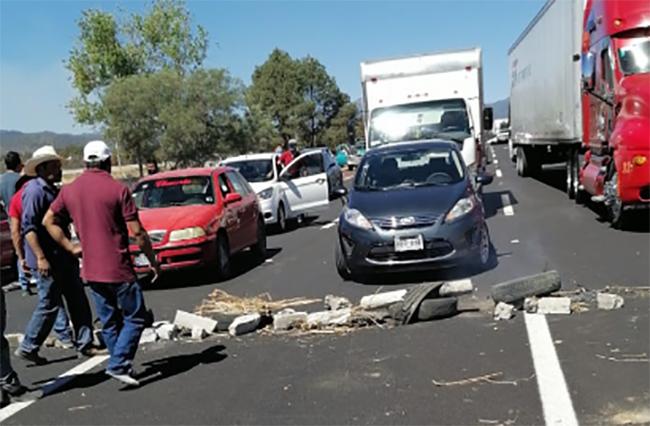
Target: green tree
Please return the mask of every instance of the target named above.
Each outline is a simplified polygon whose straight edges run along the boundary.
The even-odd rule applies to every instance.
[[[357,135],[358,128],[358,124],[360,121],[356,104],[348,102],[339,109],[337,115],[331,120],[330,125],[325,131],[323,137],[323,143],[332,148],[333,148],[340,144],[345,143],[354,144],[356,138],[364,135]]]

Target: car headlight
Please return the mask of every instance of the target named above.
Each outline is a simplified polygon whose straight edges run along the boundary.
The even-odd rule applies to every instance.
[[[200,227],[191,227],[177,230],[173,230],[170,234],[169,241],[172,242],[191,239],[198,238],[206,235],[205,230]]]
[[[476,205],[476,202],[474,196],[470,196],[465,198],[460,199],[448,213],[445,219],[446,222],[450,222],[455,220],[465,215],[473,210]]]
[[[354,209],[346,208],[343,213],[343,219],[351,225],[362,229],[369,230],[373,229],[373,225],[371,223],[360,211]]]
[[[260,199],[270,199],[273,195],[273,188],[268,188],[262,191],[257,194]]]

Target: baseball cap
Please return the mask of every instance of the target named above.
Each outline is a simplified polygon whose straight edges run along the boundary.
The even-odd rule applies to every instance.
[[[83,158],[85,162],[103,161],[111,157],[111,151],[107,144],[103,141],[99,140],[95,140],[87,143],[84,148],[83,153]]]

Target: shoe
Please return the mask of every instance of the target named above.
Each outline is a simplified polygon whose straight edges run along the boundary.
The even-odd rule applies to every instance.
[[[90,346],[79,350],[80,354],[86,357],[90,357],[102,355],[107,355],[109,354],[107,349],[101,349],[94,346]]]
[[[15,383],[6,384],[2,386],[2,391],[9,395],[9,396],[13,398],[18,397],[24,394],[28,391],[28,388],[23,385],[18,381],[13,382]]]
[[[37,351],[30,352],[26,352],[19,348],[14,352],[15,356],[24,360],[32,362],[38,365],[43,365],[48,363],[47,359],[43,357],[39,356]]]
[[[65,349],[74,349],[75,347],[74,343],[70,340],[62,340],[57,338],[54,343],[54,347],[56,348]]]
[[[127,373],[117,373],[106,370],[106,374],[111,377],[129,386],[138,387],[140,386],[140,382],[133,377],[131,370]]]

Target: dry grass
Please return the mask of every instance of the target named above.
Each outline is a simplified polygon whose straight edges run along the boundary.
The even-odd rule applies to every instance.
[[[301,297],[277,300],[272,300],[271,296],[267,293],[262,294],[252,297],[241,297],[232,295],[220,289],[216,289],[194,310],[197,314],[205,316],[218,313],[225,314],[234,314],[238,315],[250,313],[266,313],[279,311],[286,308],[313,304],[322,302],[322,299],[309,299]]]

